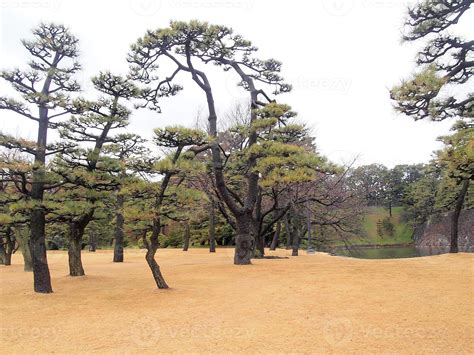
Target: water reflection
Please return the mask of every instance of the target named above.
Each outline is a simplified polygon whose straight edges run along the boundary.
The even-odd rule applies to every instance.
[[[449,253],[449,248],[437,247],[418,247],[412,246],[410,247],[390,247],[368,248],[336,248],[331,251],[331,255],[345,256],[366,259],[384,259],[407,258],[419,257]],[[474,252],[474,248],[460,248],[459,252]]]

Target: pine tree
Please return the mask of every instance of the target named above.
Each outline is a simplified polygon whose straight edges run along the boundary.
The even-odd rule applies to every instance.
[[[403,39],[408,42],[426,40],[426,45],[418,54],[416,62],[421,70],[410,79],[393,88],[391,92],[392,97],[395,101],[395,110],[410,116],[416,120],[428,118],[437,121],[452,117],[457,118],[474,117],[474,93],[468,83],[473,74],[474,63],[472,59],[473,49],[473,40],[459,37],[452,34],[452,30],[473,4],[471,0],[454,0],[450,1],[434,0],[422,0],[409,9],[405,24],[405,33]],[[449,88],[456,87],[459,94],[449,93]]]
[[[247,163],[246,185],[241,197],[234,194],[230,185],[223,172],[225,162],[219,144],[217,125],[218,120],[212,86],[205,72],[196,67],[196,61],[206,64],[213,64],[235,73],[241,86],[249,92],[249,121],[256,124],[258,109],[264,107],[273,101],[262,88],[257,88],[257,83],[274,86],[273,94],[287,92],[292,88],[280,77],[281,63],[273,59],[263,60],[255,57],[256,47],[239,35],[235,35],[230,28],[194,21],[187,22],[171,22],[170,27],[148,32],[133,45],[129,58],[131,65],[131,76],[137,80],[153,86],[143,91],[145,103],[142,107],[148,107],[154,110],[160,110],[158,101],[160,97],[172,96],[178,93],[183,87],[172,82],[180,72],[188,73],[196,84],[204,93],[208,109],[209,131],[213,138],[210,142],[213,172],[216,188],[219,194],[219,199],[223,201],[235,220],[236,230],[234,263],[241,265],[250,264],[255,245],[255,235],[252,226],[252,220],[258,198],[259,182],[258,172],[254,169],[257,163],[255,155],[248,155]],[[162,59],[171,60],[176,67],[172,74],[159,81],[155,74]],[[258,142],[256,130],[248,130],[247,145],[249,149]]]
[[[117,187],[115,193],[115,201],[113,205],[115,212],[115,217],[114,240],[115,240],[114,249],[113,262],[123,262],[124,258],[124,240],[125,236],[124,229],[125,222],[124,217],[124,211],[125,195],[122,191],[122,186],[127,183],[127,179],[133,179],[136,175],[136,171],[135,164],[146,159],[145,157],[150,155],[150,151],[144,145],[146,140],[135,134],[128,133],[120,134],[115,137],[115,143],[109,144],[106,148],[104,153],[111,156],[118,161],[119,171],[117,174]],[[138,171],[140,168],[140,164],[138,164]]]
[[[71,276],[85,276],[81,258],[82,241],[85,229],[93,219],[103,193],[113,191],[119,186],[119,180],[116,173],[120,171],[120,167],[114,159],[103,154],[107,144],[116,144],[125,137],[112,134],[127,127],[129,117],[131,112],[118,101],[131,99],[138,94],[138,89],[128,80],[105,71],[92,79],[95,89],[105,95],[95,102],[87,101],[83,99],[78,100],[76,105],[82,107],[82,114],[73,116],[66,122],[61,125],[60,133],[62,138],[67,144],[74,145],[74,149],[62,152],[58,157],[56,173],[60,175],[65,183],[63,187],[65,194],[61,198],[67,201],[67,208],[61,211],[62,217],[67,221],[69,228],[69,267]]]
[[[458,121],[453,128],[454,134],[439,138],[445,145],[444,149],[438,153],[438,158],[440,163],[447,171],[448,176],[456,182],[460,187],[455,200],[452,220],[451,225],[451,232],[450,253],[458,253],[458,227],[459,219],[470,184],[470,181],[474,180],[474,118],[468,122],[464,121]]]
[[[136,169],[143,175],[150,175],[150,181],[144,181],[140,179],[133,181],[123,187],[123,193],[128,194],[130,202],[125,207],[125,218],[128,230],[139,238],[147,250],[145,258],[158,288],[165,290],[168,286],[155,259],[156,253],[160,245],[159,237],[162,230],[163,219],[177,213],[173,211],[172,202],[176,197],[176,189],[173,185],[172,179],[185,171],[195,169],[193,160],[196,153],[200,151],[207,143],[206,135],[202,131],[176,126],[155,129],[154,143],[159,147],[167,150],[167,155],[158,161],[151,160],[143,161],[139,170],[140,163],[136,165]],[[157,181],[153,177],[161,174],[161,180]]]
[[[52,289],[49,270],[47,262],[45,240],[45,210],[42,204],[45,187],[45,166],[47,157],[62,150],[62,146],[47,143],[48,129],[53,129],[57,127],[57,120],[75,109],[68,94],[79,91],[79,85],[72,77],[81,69],[76,60],[78,56],[78,39],[72,35],[65,26],[52,24],[41,24],[33,30],[34,40],[23,40],[22,43],[32,57],[28,70],[15,69],[2,71],[0,75],[3,79],[10,83],[15,90],[22,95],[20,100],[0,96],[0,108],[14,112],[38,124],[37,141],[33,143],[4,134],[0,132],[0,145],[12,149],[18,149],[33,156],[34,162],[32,185],[29,197],[32,201],[30,213],[30,220],[31,234],[29,241],[33,266],[35,292],[44,293],[52,293]]]

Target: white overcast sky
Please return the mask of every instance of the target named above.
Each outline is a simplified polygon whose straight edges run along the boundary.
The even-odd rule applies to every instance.
[[[283,62],[283,75],[294,87],[293,92],[278,97],[279,101],[289,103],[312,128],[320,151],[339,164],[359,156],[357,164],[382,163],[390,167],[397,164],[426,162],[430,159],[432,151],[440,147],[437,137],[448,132],[452,122],[416,122],[393,111],[388,90],[413,70],[416,50],[423,44],[402,44],[400,40],[401,28],[407,2],[395,0],[317,0],[313,1],[267,0],[136,0],[74,0],[0,0],[1,22],[0,31],[1,47],[0,68],[24,67],[29,58],[19,39],[30,37],[30,29],[43,20],[66,24],[80,40],[81,62],[84,68],[80,76],[86,97],[94,97],[87,80],[101,70],[110,70],[115,73],[127,74],[126,56],[130,45],[147,30],[167,26],[170,20],[185,20],[196,19],[229,26],[259,47],[261,58],[273,57]],[[197,110],[205,108],[204,96],[187,78],[181,77],[179,81],[186,87],[177,97],[163,100],[163,114],[143,110],[133,113],[130,130],[151,138],[152,128],[173,124],[194,125]],[[234,85],[234,78],[225,73],[215,72],[211,77],[220,113],[225,113],[233,103],[246,96]],[[35,124],[21,117],[0,112],[0,130],[31,138],[35,137]],[[472,9],[453,31],[471,39],[474,35],[474,18]],[[0,83],[1,94],[10,93],[6,83]]]

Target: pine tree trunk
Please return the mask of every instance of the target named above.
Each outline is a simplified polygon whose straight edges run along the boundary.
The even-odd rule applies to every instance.
[[[235,240],[235,244],[234,265],[247,265],[251,264],[251,259],[253,255],[254,246],[255,242],[254,235],[251,230],[252,224],[251,217],[246,215],[242,215],[237,217],[237,227]]]
[[[263,197],[262,193],[261,188],[257,187],[258,189],[257,198],[255,204],[255,210],[250,219],[252,223],[252,227],[254,232],[255,238],[254,253],[254,258],[263,258],[265,254],[265,241],[266,235],[263,234],[259,224],[262,220],[262,201]]]
[[[123,246],[124,234],[124,219],[122,211],[123,210],[124,200],[123,196],[119,193],[116,200],[117,206],[116,213],[115,236],[115,242],[114,251],[113,262],[123,262],[124,258],[124,250]]]
[[[36,150],[34,162],[36,169],[33,170],[33,175],[31,191],[31,199],[38,204],[32,208],[30,215],[30,222],[31,234],[29,240],[29,246],[32,259],[34,282],[34,291],[40,293],[53,293],[50,274],[47,259],[45,237],[45,212],[41,205],[43,199],[44,191],[46,153],[47,137],[49,120],[48,115],[48,109],[44,103],[39,104],[39,111],[38,134],[36,144]],[[49,90],[52,80],[53,70],[48,75],[43,85],[42,94],[46,95]]]
[[[209,251],[213,254],[216,250],[215,228],[215,213],[214,204],[211,200],[209,214],[209,244],[210,246]]]
[[[85,274],[83,267],[81,258],[82,246],[82,239],[84,230],[80,224],[76,222],[70,222],[69,241],[69,247],[68,251],[69,261],[69,266],[70,276],[84,276]]]
[[[460,215],[468,189],[470,181],[469,179],[464,179],[462,182],[462,187],[457,199],[454,211],[452,217],[451,230],[451,234],[450,253],[458,253],[458,227]]]
[[[271,251],[275,251],[278,245],[281,231],[281,223],[279,220],[276,225],[276,229],[274,234],[270,248]]]
[[[166,284],[166,283],[162,274],[159,266],[154,258],[156,251],[154,251],[148,250],[146,254],[146,260],[151,271],[156,284],[159,289],[166,289],[170,287]]]
[[[188,251],[190,238],[190,230],[189,223],[187,220],[185,223],[185,229],[184,240],[183,251]]]
[[[302,227],[301,229],[299,228],[294,232],[292,250],[292,256],[298,256],[299,254],[299,249],[301,240],[303,239],[307,231],[306,228]]]
[[[310,208],[307,208],[307,212],[306,221],[307,225],[306,227],[308,235],[308,242],[307,251],[308,253],[312,251],[313,251],[312,244],[312,230],[311,212]]]
[[[286,214],[284,218],[285,227],[286,237],[286,250],[290,250],[292,246],[293,242],[293,235],[290,224],[288,214]]]
[[[30,194],[31,198],[37,205],[31,209],[30,218],[30,224],[31,234],[28,242],[32,260],[34,285],[34,291],[40,293],[53,293],[52,289],[50,273],[47,261],[46,245],[45,240],[45,211],[41,205],[44,195],[46,154],[47,138],[49,122],[48,109],[47,104],[42,100],[48,95],[58,61],[60,60],[60,53],[56,52],[49,71],[46,77],[41,91],[42,97],[38,106],[39,115],[38,126],[38,133],[36,143],[34,158],[34,165],[31,190]]]
[[[256,249],[254,253],[254,257],[257,258],[263,258],[265,254],[265,249],[264,251],[265,245],[265,236],[260,233],[256,233],[256,239],[255,243]]]
[[[298,256],[300,238],[298,230],[297,232],[296,230],[293,236],[292,252],[292,256]]]
[[[251,155],[246,162],[249,170],[247,177],[247,188],[244,208],[239,207],[228,191],[223,170],[223,163],[221,155],[221,151],[217,139],[211,141],[211,147],[213,169],[216,187],[222,199],[234,216],[236,220],[236,227],[234,264],[239,265],[246,265],[251,264],[255,241],[251,223],[253,213],[258,193],[258,188],[259,174],[253,171],[257,158]],[[209,131],[211,136],[217,138],[218,134],[217,127],[217,117],[212,89],[204,73],[200,73],[199,79],[194,69],[191,69],[193,74],[193,80],[198,83],[205,92],[207,101],[209,114],[208,118],[209,124]],[[242,77],[249,85],[251,110],[250,117],[251,122],[255,121],[257,117],[256,109],[258,108],[258,97],[259,93],[253,85],[253,81],[250,76]],[[249,148],[257,142],[257,132],[253,130],[248,136],[247,145]],[[204,84],[200,81],[204,79]],[[244,75],[243,72],[238,75]]]
[[[151,271],[156,284],[159,289],[165,289],[169,288],[161,272],[158,264],[155,259],[155,255],[157,250],[159,246],[159,240],[160,224],[159,220],[154,222],[152,234],[150,238],[150,242],[148,242],[145,231],[143,237],[143,241],[147,250],[145,258],[149,267]]]
[[[6,266],[10,266],[11,264],[12,253],[8,252],[6,252],[5,255],[4,265]]]
[[[28,243],[29,231],[29,229],[25,227],[19,228],[21,227],[16,227],[15,230],[16,239],[18,243],[23,257],[24,263],[24,270],[25,272],[29,272],[33,271],[32,261]]]
[[[31,255],[28,244],[27,242],[23,242],[20,246],[24,262],[24,270],[25,272],[29,272],[33,271],[32,260]]]
[[[15,240],[13,236],[12,228],[11,227],[7,227],[5,238],[6,241],[4,249],[5,255],[4,265],[9,266],[11,265],[12,254],[15,252]]]
[[[33,209],[31,213],[30,226],[31,224],[31,236],[29,240],[29,245],[32,261],[34,280],[34,291],[40,293],[53,293],[47,258],[45,240],[45,217],[43,209],[38,207]]]

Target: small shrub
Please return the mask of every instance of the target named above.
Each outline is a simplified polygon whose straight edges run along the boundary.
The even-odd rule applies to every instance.
[[[382,222],[382,227],[384,232],[390,236],[393,237],[395,230],[394,224],[391,221],[389,217],[386,217]]]

